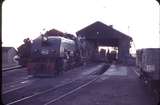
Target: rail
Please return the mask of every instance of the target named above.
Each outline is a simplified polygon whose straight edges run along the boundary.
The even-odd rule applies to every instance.
[[[17,66],[8,67],[6,68],[2,68],[3,73],[4,72],[16,69],[23,68],[21,65],[17,65]]]
[[[103,73],[104,72],[105,72],[105,70],[103,70],[104,69],[108,70],[107,69],[110,67],[108,66],[107,68],[105,67],[102,68],[102,73],[101,71],[100,75],[99,73],[91,78],[90,77],[88,81],[88,78],[84,79],[84,77],[78,78],[67,83],[63,84],[47,89],[44,89],[46,90],[40,92],[34,93],[31,95],[24,97],[20,99],[17,99],[11,102],[5,104],[7,105],[20,104],[18,103],[22,104],[20,103],[24,104],[24,103],[29,101],[33,102],[31,101],[35,102],[35,100],[33,100],[34,98],[41,97],[47,97],[44,95],[48,95],[53,92],[61,92],[65,90],[66,91],[67,89],[67,92],[65,92],[62,94],[57,96],[57,94],[53,94],[53,97],[55,97],[51,99],[44,103],[42,104],[47,105],[48,105],[53,103],[64,98],[64,97],[68,96],[81,89],[91,84],[99,78],[100,78],[100,77]],[[68,91],[68,88],[72,88],[70,89]]]

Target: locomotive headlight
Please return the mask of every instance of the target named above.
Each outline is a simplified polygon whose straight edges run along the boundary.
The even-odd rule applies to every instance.
[[[48,38],[44,36],[42,40],[45,42],[49,39]]]
[[[47,37],[44,37],[44,41],[47,41]]]
[[[17,54],[16,57],[15,55],[13,59],[14,61],[15,62],[16,62],[21,59],[20,58]]]
[[[48,37],[43,35],[42,36],[42,42],[47,42],[48,41]]]

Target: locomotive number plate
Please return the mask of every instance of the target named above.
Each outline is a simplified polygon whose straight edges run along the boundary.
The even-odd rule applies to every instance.
[[[49,51],[45,49],[43,49],[42,51],[41,49],[41,54],[44,55],[50,54],[49,53]]]

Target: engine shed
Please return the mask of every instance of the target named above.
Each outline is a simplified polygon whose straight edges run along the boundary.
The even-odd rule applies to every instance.
[[[94,58],[95,55],[98,50],[98,46],[104,46],[113,47],[117,47],[118,49],[118,55],[117,53],[118,58],[118,62],[121,63],[126,64],[130,56],[129,51],[130,47],[131,47],[130,43],[132,40],[132,38],[119,31],[115,29],[111,26],[109,26],[101,22],[98,21],[76,32],[77,37],[81,44],[83,56],[84,55],[89,57],[86,57],[91,59]]]

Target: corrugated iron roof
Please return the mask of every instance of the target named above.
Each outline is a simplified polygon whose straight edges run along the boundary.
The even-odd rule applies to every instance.
[[[108,39],[124,39],[131,40],[133,39],[129,36],[128,36],[125,34],[115,29],[111,26],[107,26],[107,25],[99,21],[96,22],[76,32],[77,36],[83,36],[87,38],[85,39],[105,39],[103,38]]]

